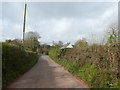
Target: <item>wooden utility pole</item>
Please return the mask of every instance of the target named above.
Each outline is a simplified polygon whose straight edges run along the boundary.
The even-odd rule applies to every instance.
[[[25,3],[24,13],[24,17],[23,26],[23,44],[24,42],[25,31],[26,19],[26,14],[27,4]]]

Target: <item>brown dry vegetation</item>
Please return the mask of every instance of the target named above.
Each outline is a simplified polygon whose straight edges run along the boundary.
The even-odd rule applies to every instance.
[[[119,44],[114,44],[109,46],[107,45],[103,46],[99,45],[93,45],[89,47],[85,48],[75,48],[70,50],[66,50],[62,55],[62,57],[66,58],[65,59],[74,61],[82,65],[83,64],[87,62],[88,62],[88,60],[93,64],[97,65],[97,68],[100,69],[104,68],[105,72],[106,70],[108,71],[109,69],[109,71],[118,73],[118,62],[120,58],[120,53],[118,47],[119,49]]]
[[[85,73],[87,69],[85,69],[90,67],[88,67],[84,66],[89,63],[90,65],[94,65],[95,66],[95,70],[93,69],[95,74],[94,78],[91,74],[92,79],[90,81],[89,85],[92,87],[118,87],[119,85],[118,86],[119,74],[119,65],[118,67],[120,60],[119,61],[120,57],[120,50],[119,52],[120,42],[119,44],[103,45],[97,45],[95,44],[91,46],[83,48],[79,48],[67,49],[64,50],[59,58],[59,60],[63,60],[64,58],[64,62],[66,60],[68,62],[76,63],[78,65],[76,70],[78,70],[78,71],[75,72],[79,73],[79,70],[84,69],[84,71]],[[88,75],[93,72],[91,70],[91,69],[89,70],[92,72],[87,72]],[[88,81],[87,78],[85,78],[87,82]],[[84,78],[84,73],[83,76]],[[98,71],[95,71],[96,70]],[[81,72],[80,73],[81,75]]]

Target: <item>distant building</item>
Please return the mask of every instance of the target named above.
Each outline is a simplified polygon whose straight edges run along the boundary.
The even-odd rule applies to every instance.
[[[62,45],[64,46],[60,48],[62,49],[69,48],[73,48],[73,45],[69,43],[64,45]]]

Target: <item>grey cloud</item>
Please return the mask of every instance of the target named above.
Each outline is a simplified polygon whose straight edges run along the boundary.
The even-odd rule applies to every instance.
[[[3,2],[2,5],[2,16],[3,20],[6,19],[8,20],[12,23],[21,23],[23,19],[23,13],[24,7],[24,3],[20,2],[22,3],[14,2]]]
[[[0,19],[2,19],[2,3],[0,3]]]
[[[10,21],[5,20],[7,21],[4,20],[2,24],[3,28],[3,31],[2,32],[3,38],[10,38],[8,39],[13,38],[11,39],[16,38],[21,38],[22,33],[22,29],[21,25],[16,23],[17,24],[13,23],[15,24],[8,22]],[[13,27],[13,25],[14,25],[14,26]]]
[[[73,3],[69,2],[59,2],[61,3],[55,2],[50,3],[52,2],[47,3],[49,2],[45,3],[41,2],[37,3],[33,2],[35,3],[28,3],[28,20],[32,19],[33,20],[49,19],[52,18],[61,18],[65,17],[74,18],[80,18],[78,17],[85,18],[99,18],[99,17],[103,12],[105,10],[110,7],[113,3],[105,2],[107,3],[103,2],[104,3],[96,2],[71,2]]]

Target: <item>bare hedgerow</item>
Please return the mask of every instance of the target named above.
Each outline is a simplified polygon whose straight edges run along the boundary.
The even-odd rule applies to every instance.
[[[86,63],[90,62],[90,63],[95,65],[95,67],[103,73],[105,73],[110,76],[108,77],[113,79],[111,80],[110,80],[108,84],[111,85],[114,83],[116,83],[116,81],[118,78],[119,72],[118,67],[119,69],[118,64],[120,57],[120,50],[119,52],[120,42],[119,44],[117,43],[114,44],[108,45],[94,45],[84,48],[74,48],[70,50],[66,51],[68,50],[65,51],[63,56],[62,57],[62,58],[66,58],[66,59],[76,63],[79,64],[80,67],[84,66]]]

